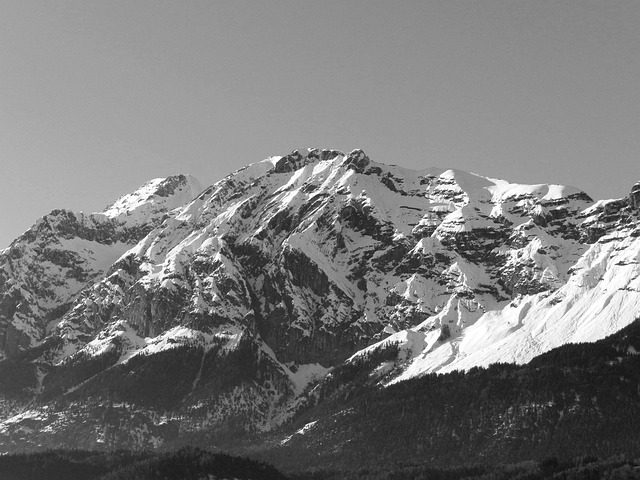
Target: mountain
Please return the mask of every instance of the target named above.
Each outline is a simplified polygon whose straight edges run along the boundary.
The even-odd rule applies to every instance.
[[[521,185],[457,170],[434,168],[416,171],[374,162],[362,151],[304,149],[249,165],[204,190],[189,175],[153,180],[100,213],[87,215],[57,210],[44,217],[0,254],[0,440],[3,451],[52,446],[104,448],[172,447],[185,442],[229,448],[245,444],[247,436],[279,431],[318,401],[317,389],[339,369],[364,365],[378,388],[430,374],[506,362],[522,364],[547,351],[570,342],[596,341],[625,327],[639,315],[640,183],[625,198],[595,202],[579,189],[558,185]]]
[[[36,224],[0,253],[0,359],[38,344],[60,320],[81,291],[101,279],[114,262],[125,252],[134,246],[161,221],[165,214],[193,198],[202,188],[191,176],[180,175],[148,182],[135,192],[124,196],[102,212],[87,215],[58,209],[39,219]]]

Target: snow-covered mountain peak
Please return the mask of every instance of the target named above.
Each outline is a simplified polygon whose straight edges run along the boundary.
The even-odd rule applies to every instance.
[[[327,160],[335,158],[339,156],[344,156],[344,153],[336,150],[309,148],[305,148],[295,150],[289,154],[281,157],[271,157],[274,165],[274,171],[277,173],[283,173],[292,172],[308,164],[323,160]]]
[[[176,401],[191,412],[202,408],[202,421],[216,429],[231,415],[245,415],[243,422],[265,430],[284,420],[301,399],[305,385],[345,362],[357,362],[393,345],[373,372],[387,383],[423,374],[503,361],[521,362],[565,342],[595,340],[633,321],[640,305],[640,217],[640,183],[625,198],[595,202],[579,189],[553,184],[525,185],[454,169],[434,167],[416,170],[375,162],[362,150],[342,151],[308,148],[256,162],[233,173],[204,190],[187,174],[152,180],[99,213],[87,215],[55,209],[0,254],[0,356],[17,357],[26,353],[39,364],[38,388],[62,396],[102,395],[104,384],[112,396],[123,398],[154,386],[149,370],[178,380]]]
[[[197,180],[187,175],[175,175],[149,181],[133,193],[122,197],[102,213],[87,214],[61,209],[54,210],[41,218],[28,230],[11,244],[9,248],[0,252],[0,358],[38,344],[67,311],[78,293],[101,278],[121,255],[136,244],[160,222],[166,213],[192,200],[202,190]]]
[[[511,182],[503,179],[488,177],[457,169],[446,169],[434,167],[417,172],[424,179],[424,183],[430,184],[432,190],[437,187],[437,191],[458,190],[465,192],[468,200],[488,201],[496,204],[509,201],[517,201],[527,199],[535,199],[541,201],[549,201],[574,198],[579,198],[587,202],[592,202],[591,198],[584,192],[576,187],[553,184],[523,184]]]
[[[163,178],[157,178],[147,182],[132,193],[124,195],[111,205],[101,212],[106,217],[123,221],[129,224],[139,224],[145,221],[154,213],[162,211],[169,211],[182,206],[193,199],[203,190],[199,181],[190,175],[179,174]]]

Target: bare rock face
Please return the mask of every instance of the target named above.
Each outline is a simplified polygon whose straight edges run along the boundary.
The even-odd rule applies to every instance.
[[[409,344],[393,369],[437,348],[451,349],[443,358],[454,359],[467,332],[481,320],[511,309],[519,309],[514,331],[528,319],[527,299],[550,299],[579,276],[583,258],[610,241],[614,231],[636,231],[640,185],[625,199],[596,203],[578,189],[556,185],[520,185],[454,170],[435,168],[413,171],[372,161],[361,149],[345,154],[336,150],[301,149],[281,157],[273,157],[241,169],[203,191],[192,178],[182,175],[151,181],[98,214],[85,215],[60,210],[50,213],[0,255],[0,349],[5,356],[27,355],[32,364],[36,397],[61,403],[77,402],[80,418],[115,403],[133,405],[142,419],[139,427],[164,439],[178,431],[258,432],[275,428],[291,416],[299,396],[332,368],[381,341]],[[171,408],[181,420],[165,431],[157,411]],[[166,395],[147,379],[155,374],[171,387]],[[147,446],[119,436],[118,446]],[[96,429],[113,433],[113,422],[104,422]]]
[[[305,150],[294,150],[292,153],[282,157],[275,163],[274,170],[275,173],[288,173],[293,172],[306,165],[314,162],[318,160],[332,160],[337,157],[344,155],[342,152],[335,150],[330,150],[309,149]]]
[[[640,204],[640,183],[636,183],[632,188],[631,192],[626,198],[600,201],[580,214],[578,218],[582,219],[581,228],[581,240],[586,243],[595,243],[605,236],[616,230],[621,230],[626,228],[630,225],[637,223],[639,216],[638,212]]]
[[[10,324],[5,327],[4,335],[0,344],[8,357],[15,356],[15,355],[31,346],[31,338],[24,332],[14,327],[14,326]]]
[[[636,210],[640,209],[640,182],[634,185],[630,194],[628,198],[628,200],[630,207]]]
[[[345,168],[350,169],[360,174],[365,173],[365,169],[369,166],[371,162],[368,156],[360,149],[357,149],[350,152],[348,156],[345,159],[342,164]]]

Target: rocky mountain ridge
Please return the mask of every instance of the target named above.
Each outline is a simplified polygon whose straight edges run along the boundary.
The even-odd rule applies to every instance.
[[[163,179],[152,180],[133,193],[124,196],[100,213],[86,214],[57,209],[41,218],[26,232],[0,253],[0,261],[3,267],[0,271],[0,358],[34,346],[41,341],[67,310],[79,292],[102,277],[118,257],[141,240],[168,211],[185,203],[202,188],[194,178],[183,175],[177,175]]]
[[[229,441],[241,433],[272,430],[291,418],[331,369],[380,349],[393,348],[397,355],[374,366],[371,373],[383,385],[422,375],[506,361],[522,363],[556,346],[575,341],[596,341],[634,321],[640,300],[639,183],[625,199],[595,202],[579,189],[557,185],[521,185],[455,170],[432,168],[416,171],[374,162],[362,151],[304,149],[247,166],[204,190],[188,175],[154,180],[99,214],[84,215],[54,210],[0,254],[0,350],[5,359],[0,369],[6,383],[21,371],[21,388],[1,391],[0,443],[4,445],[44,445],[73,431],[93,446],[158,446],[177,435],[167,417],[179,418],[181,432],[217,432],[217,441]],[[132,427],[124,433],[117,428],[125,415]]]

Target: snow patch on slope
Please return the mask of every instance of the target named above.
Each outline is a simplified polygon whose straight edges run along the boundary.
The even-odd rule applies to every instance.
[[[567,283],[552,294],[548,292],[518,298],[504,308],[487,312],[474,323],[463,330],[460,336],[433,349],[425,348],[405,366],[402,373],[390,383],[397,382],[427,373],[469,369],[476,366],[486,366],[498,362],[524,363],[538,355],[563,344],[595,341],[614,333],[634,321],[640,313],[640,238],[627,237],[618,241],[594,244],[574,267],[574,274]]]
[[[189,175],[177,175],[169,177],[154,179],[146,183],[134,192],[123,196],[101,213],[110,219],[117,219],[131,225],[136,225],[147,221],[150,215],[159,211],[169,211],[182,206],[190,202],[202,191],[202,187],[198,180]]]

